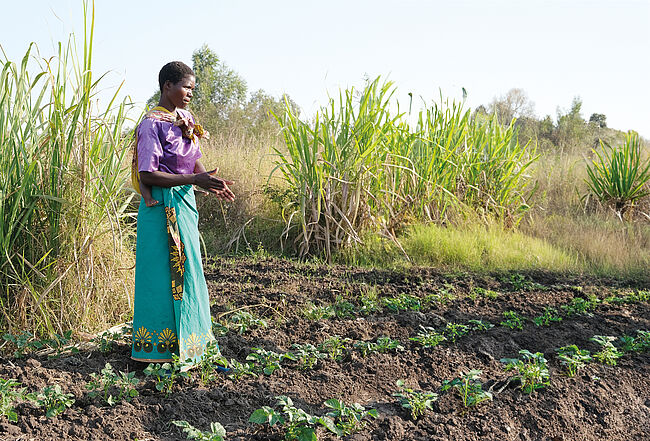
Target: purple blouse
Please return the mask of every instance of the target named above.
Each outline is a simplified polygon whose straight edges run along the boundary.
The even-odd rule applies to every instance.
[[[202,155],[198,145],[191,140],[183,137],[181,129],[172,123],[151,118],[145,118],[138,127],[138,142],[137,146],[138,160],[138,170],[147,172],[160,171],[175,174],[190,174],[194,172],[195,163]],[[177,109],[178,112],[194,121],[190,113],[185,110]]]

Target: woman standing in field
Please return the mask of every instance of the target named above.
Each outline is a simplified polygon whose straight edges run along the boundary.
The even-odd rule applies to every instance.
[[[172,361],[172,355],[177,354],[182,361],[191,360],[195,362],[200,359],[207,343],[213,340],[208,294],[201,261],[198,228],[198,214],[192,185],[200,186],[223,200],[234,201],[234,195],[228,186],[233,183],[213,176],[216,171],[208,172],[198,159],[202,156],[197,141],[205,132],[195,124],[192,116],[185,108],[190,102],[195,84],[195,77],[191,68],[181,62],[172,62],[165,65],[159,73],[160,99],[158,106],[148,112],[136,130],[136,143],[133,166],[134,188],[144,194],[138,210],[132,356],[134,360],[146,362]]]

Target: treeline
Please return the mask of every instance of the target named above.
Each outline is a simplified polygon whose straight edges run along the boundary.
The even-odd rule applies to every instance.
[[[489,115],[496,114],[501,124],[508,124],[515,118],[520,142],[525,143],[530,141],[537,146],[539,151],[564,153],[577,152],[592,148],[598,147],[600,139],[610,142],[619,142],[623,140],[625,133],[617,130],[608,128],[606,115],[602,113],[592,113],[587,120],[582,115],[582,100],[578,97],[574,97],[568,110],[558,109],[554,119],[550,114],[538,119],[534,112],[534,104],[529,98],[524,90],[517,88],[512,88],[504,95],[494,98],[488,105],[479,105],[474,111],[474,117],[486,119]]]

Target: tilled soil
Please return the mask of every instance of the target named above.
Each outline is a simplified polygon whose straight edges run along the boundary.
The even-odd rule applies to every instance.
[[[183,420],[204,431],[215,421],[225,426],[228,440],[282,440],[282,429],[248,423],[249,416],[261,406],[276,406],[276,396],[288,395],[297,407],[317,416],[327,413],[324,403],[330,397],[376,409],[379,414],[346,440],[650,440],[650,353],[627,352],[614,366],[591,362],[574,377],[567,377],[554,349],[573,343],[594,353],[600,348],[588,339],[595,335],[636,335],[637,330],[650,330],[650,305],[647,300],[628,303],[602,302],[589,314],[562,315],[563,321],[537,327],[531,320],[550,306],[560,311],[575,298],[622,296],[648,288],[623,285],[613,280],[567,279],[545,274],[494,277],[465,274],[444,275],[429,268],[386,270],[322,266],[275,259],[249,258],[216,261],[206,270],[214,317],[225,324],[238,311],[248,311],[268,321],[268,327],[253,327],[240,334],[232,330],[218,339],[223,356],[243,362],[255,347],[278,352],[291,351],[293,343],[318,345],[333,335],[357,341],[374,341],[383,335],[399,341],[405,350],[363,355],[349,344],[340,361],[320,359],[313,370],[301,370],[290,360],[270,375],[246,376],[236,381],[223,374],[213,383],[202,384],[198,370],[191,371],[191,378],[179,381],[168,396],[156,390],[154,381],[142,374],[146,365],[130,360],[130,345],[122,342],[106,353],[91,348],[53,358],[45,354],[1,359],[0,378],[18,380],[30,393],[57,383],[77,401],[60,416],[45,418],[44,410],[28,402],[17,403],[18,423],[0,416],[0,438],[4,440],[183,440],[186,435],[170,421]],[[313,320],[303,314],[311,305],[322,306],[348,301],[359,311],[362,297],[375,295],[380,299],[408,294],[423,299],[439,294],[442,299],[421,310],[392,311],[385,307],[382,311]],[[109,362],[118,371],[137,372],[139,397],[110,406],[89,395],[84,385]],[[499,359],[516,357],[521,349],[543,353],[549,362],[550,385],[531,394],[524,393]],[[491,390],[494,399],[466,409],[454,391],[441,392],[442,383],[472,369],[480,369],[484,390]],[[443,330],[447,323],[468,323],[472,319],[491,323],[495,326],[428,349],[411,340],[423,326]],[[432,409],[416,420],[394,398],[398,378],[411,388],[440,394]],[[527,318],[522,331],[501,326],[504,311],[514,311]],[[335,440],[336,436],[319,427],[318,439]],[[491,299],[478,287],[499,293]]]

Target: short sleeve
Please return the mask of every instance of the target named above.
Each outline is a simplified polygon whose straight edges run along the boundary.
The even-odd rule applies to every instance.
[[[138,171],[152,172],[159,170],[160,161],[163,155],[163,149],[159,138],[156,123],[151,119],[147,118],[142,121],[138,130],[137,150],[138,156]]]

